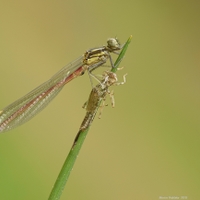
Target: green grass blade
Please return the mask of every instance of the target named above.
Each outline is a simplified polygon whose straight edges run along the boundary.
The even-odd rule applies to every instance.
[[[89,126],[86,130],[79,131],[79,135],[77,139],[75,144],[72,147],[64,163],[62,168],[54,185],[48,200],[59,200],[61,196],[63,190],[65,186],[73,167],[79,152],[84,141],[89,130]],[[116,72],[119,65],[123,58],[125,54],[129,44],[131,41],[132,36],[131,35],[123,47],[115,63],[115,68],[112,68],[111,72]]]

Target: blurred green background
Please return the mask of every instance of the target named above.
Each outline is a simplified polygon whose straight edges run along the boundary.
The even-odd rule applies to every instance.
[[[61,199],[102,200],[134,200],[150,200],[177,197],[184,199],[196,200],[200,199],[200,135],[200,7],[200,3],[196,1],[176,1],[172,0],[154,1],[136,1],[132,0],[118,1],[37,1],[27,1],[23,0],[13,1],[7,1],[1,0],[0,8],[0,108],[3,108],[45,81],[64,66],[84,53],[88,48],[101,46],[106,43],[107,38],[117,36],[123,44],[132,33],[133,38],[125,57],[121,65],[125,68],[117,73],[121,81],[123,74],[128,73],[126,85],[114,87],[116,106],[113,110],[110,105],[103,110],[102,120],[95,119],[72,172]],[[66,157],[84,116],[85,112],[81,107],[88,97],[91,87],[87,74],[66,85],[60,94],[43,112],[26,124],[9,132],[0,135],[0,200],[42,200],[47,199],[55,180]]]

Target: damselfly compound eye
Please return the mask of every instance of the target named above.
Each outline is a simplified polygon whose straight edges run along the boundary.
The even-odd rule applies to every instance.
[[[112,49],[120,49],[120,44],[118,40],[116,39],[118,38],[109,38],[107,41],[108,47]]]

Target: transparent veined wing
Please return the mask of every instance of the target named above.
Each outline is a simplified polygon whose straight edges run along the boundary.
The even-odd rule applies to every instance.
[[[0,133],[3,132],[7,131],[20,125],[28,121],[46,107],[51,100],[61,91],[64,85],[76,77],[82,75],[86,69],[85,67],[86,67],[83,63],[83,56],[81,56],[73,62],[70,63],[64,67],[59,71],[52,77],[47,81],[42,84],[24,96],[14,102],[0,111]]]

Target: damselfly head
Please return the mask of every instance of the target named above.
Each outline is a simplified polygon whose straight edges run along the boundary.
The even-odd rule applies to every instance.
[[[107,47],[112,50],[120,50],[121,49],[120,44],[117,38],[109,38],[107,41],[107,45],[108,43]]]

